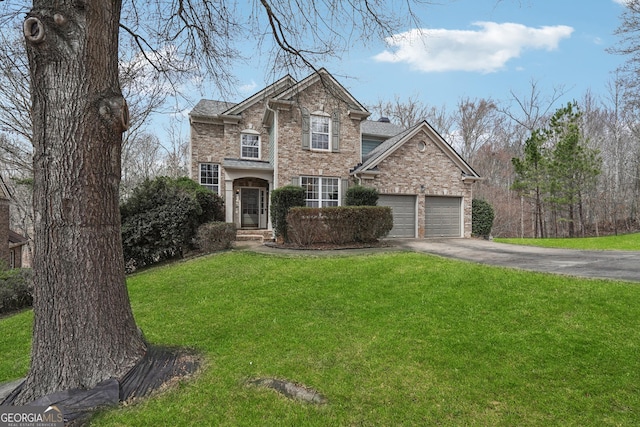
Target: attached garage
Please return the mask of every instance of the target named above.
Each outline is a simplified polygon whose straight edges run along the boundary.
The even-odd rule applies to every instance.
[[[462,199],[459,197],[447,197],[427,196],[425,206],[425,237],[461,237],[462,209]]]
[[[397,237],[414,238],[416,227],[416,197],[409,195],[380,195],[378,201],[378,205],[391,207],[393,216],[394,226],[387,237]]]

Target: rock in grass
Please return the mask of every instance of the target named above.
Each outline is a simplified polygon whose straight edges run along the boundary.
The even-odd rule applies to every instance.
[[[288,398],[315,404],[324,404],[329,401],[321,394],[317,391],[306,386],[289,381],[273,378],[256,378],[248,381],[248,384],[255,386],[269,388],[278,392]]]

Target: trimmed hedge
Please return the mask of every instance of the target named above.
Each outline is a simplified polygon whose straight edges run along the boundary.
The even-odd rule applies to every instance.
[[[351,243],[367,243],[374,242],[387,235],[393,226],[393,220],[391,208],[374,206],[346,206],[342,207],[314,208],[298,207],[291,208],[287,217],[288,235],[292,243],[302,246],[307,246],[318,243],[346,244]]]
[[[209,253],[221,250],[230,249],[233,243],[236,239],[237,229],[235,223],[217,222],[212,222],[201,225],[198,229],[196,236],[196,246],[206,253]]]
[[[376,206],[379,196],[377,189],[373,188],[358,185],[348,188],[346,195],[346,201],[345,199],[346,206]]]
[[[32,270],[28,269],[11,269],[11,270],[0,268],[0,314],[15,311],[32,306],[33,300],[33,293]]]
[[[302,187],[289,185],[275,189],[271,193],[271,197],[270,212],[274,234],[276,238],[281,237],[285,242],[289,242],[288,238],[287,215],[291,207],[300,207],[305,206],[305,191]]]
[[[492,228],[495,215],[492,206],[486,201],[482,199],[472,199],[472,235],[482,237],[489,238]]]

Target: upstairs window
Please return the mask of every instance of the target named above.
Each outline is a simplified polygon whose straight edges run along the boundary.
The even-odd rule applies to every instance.
[[[199,184],[219,195],[219,165],[211,163],[200,163],[200,173],[199,180]]]
[[[301,128],[302,132],[301,145],[303,150],[313,150],[333,152],[340,152],[340,110],[336,109],[330,114],[323,111],[317,111],[311,114],[306,107],[301,107]]]
[[[306,193],[306,207],[323,207],[338,206],[340,198],[339,187],[339,178],[315,177],[306,177],[302,176],[300,182]]]
[[[330,125],[331,121],[330,117],[325,116],[311,115],[311,148],[317,150],[329,150],[330,132]]]
[[[254,131],[244,131],[241,135],[241,158],[256,159],[260,159],[260,137],[258,133]]]

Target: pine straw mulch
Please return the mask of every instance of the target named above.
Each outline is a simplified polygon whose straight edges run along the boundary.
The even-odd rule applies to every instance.
[[[396,246],[392,242],[384,241],[377,241],[375,242],[351,242],[343,244],[323,243],[316,243],[308,245],[301,245],[293,243],[271,242],[265,242],[264,245],[271,248],[280,249],[284,249],[306,251],[327,251],[340,250],[361,249],[384,248],[388,248]]]

